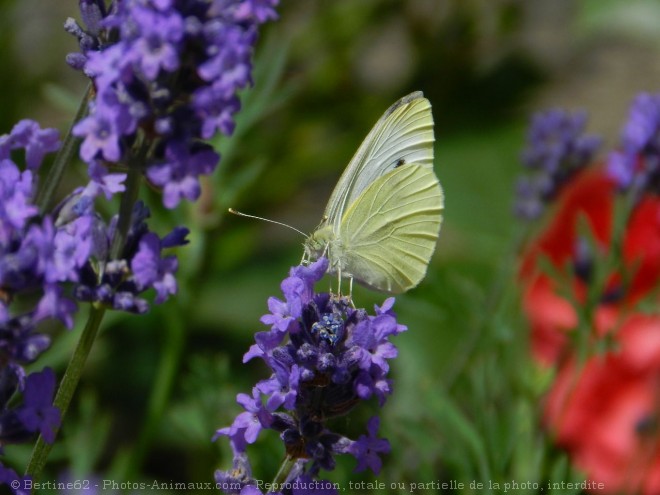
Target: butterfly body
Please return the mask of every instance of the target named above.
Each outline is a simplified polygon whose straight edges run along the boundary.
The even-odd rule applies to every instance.
[[[433,123],[429,103],[418,91],[403,98],[389,108],[369,134],[350,163],[332,194],[320,226],[308,239],[305,245],[305,258],[310,259],[327,256],[330,264],[329,272],[353,279],[370,288],[394,294],[403,292],[417,285],[424,277],[439,234],[444,203],[442,190],[433,170]]]

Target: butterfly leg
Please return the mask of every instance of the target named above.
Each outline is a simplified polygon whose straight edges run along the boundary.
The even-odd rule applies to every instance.
[[[355,306],[353,302],[352,296],[353,284],[353,280],[354,280],[353,276],[350,276],[349,279],[349,301],[354,310],[355,308]]]

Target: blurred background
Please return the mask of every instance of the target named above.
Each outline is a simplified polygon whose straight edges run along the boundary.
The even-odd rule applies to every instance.
[[[226,441],[210,442],[216,429],[230,424],[240,410],[234,395],[247,391],[268,372],[259,361],[241,365],[242,356],[251,344],[269,296],[280,296],[279,283],[301,259],[303,238],[289,229],[225,214],[228,207],[287,223],[309,233],[317,226],[335,182],[372,125],[393,101],[414,90],[421,90],[432,103],[436,127],[436,171],[446,193],[446,209],[440,240],[427,277],[419,287],[397,298],[395,309],[410,331],[398,337],[399,356],[393,364],[394,393],[382,412],[381,434],[393,444],[378,480],[383,482],[482,481],[577,479],[560,451],[549,454],[537,407],[547,379],[528,359],[525,324],[518,311],[515,273],[520,227],[512,216],[513,188],[530,113],[551,107],[584,108],[590,115],[589,130],[603,135],[607,145],[615,146],[631,99],[640,91],[656,92],[660,83],[660,1],[652,0],[404,0],[284,0],[278,20],[263,27],[256,55],[254,88],[244,92],[235,136],[216,142],[223,156],[218,171],[205,183],[202,200],[172,212],[163,210],[157,190],[142,194],[154,213],[152,228],[162,234],[177,224],[191,228],[191,244],[180,250],[180,296],[142,317],[112,313],[105,321],[50,462],[47,479],[92,477],[131,481],[211,481],[215,468],[229,469],[232,458]],[[24,117],[66,131],[87,82],[65,64],[63,57],[77,45],[61,28],[66,17],[78,17],[76,1],[3,0],[0,8],[0,134]],[[284,454],[277,438],[266,434],[251,452],[256,477],[271,480]],[[59,337],[38,364],[54,366],[61,375],[80,330],[53,330]],[[337,421],[336,428],[356,437],[377,408],[374,402]],[[374,480],[373,474],[353,474],[354,460],[345,458],[328,478],[346,485],[348,480]],[[6,447],[7,462],[21,472],[31,449],[22,446]],[[356,288],[355,303],[368,309],[385,297]],[[68,187],[81,183],[85,169],[70,172]],[[104,211],[116,212],[116,204],[102,204]]]

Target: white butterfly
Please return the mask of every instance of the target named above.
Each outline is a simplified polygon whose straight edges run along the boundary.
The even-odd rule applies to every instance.
[[[442,220],[444,197],[440,184],[433,170],[433,122],[430,103],[421,92],[414,92],[400,99],[387,110],[367,136],[339,180],[326,207],[321,224],[305,243],[305,260],[315,259],[326,255],[330,261],[329,272],[357,281],[370,288],[389,293],[400,293],[417,286],[424,277],[436,244]]]

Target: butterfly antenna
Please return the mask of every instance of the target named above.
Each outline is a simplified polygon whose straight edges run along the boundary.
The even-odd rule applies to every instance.
[[[238,216],[255,219],[275,224],[288,228],[297,232],[302,235],[306,238],[310,237],[303,232],[287,224],[273,220],[257,216],[246,214],[233,209],[234,208],[229,208],[228,211],[233,214]]]

